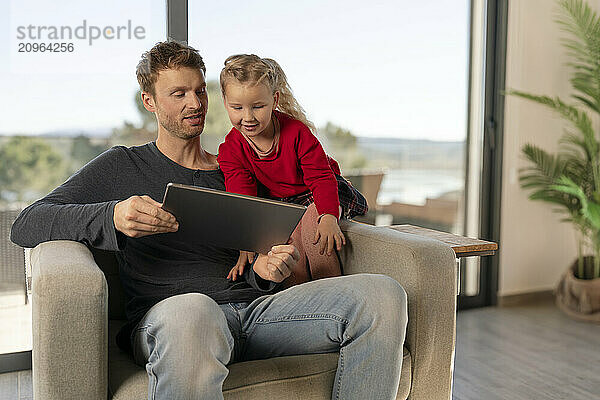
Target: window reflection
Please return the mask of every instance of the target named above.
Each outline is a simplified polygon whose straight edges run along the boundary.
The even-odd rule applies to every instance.
[[[251,53],[276,59],[286,72],[295,95],[317,127],[319,138],[329,154],[339,161],[344,175],[366,195],[371,211],[362,221],[382,225],[408,223],[462,234],[464,186],[469,27],[468,19],[470,2],[409,2],[383,1],[372,4],[356,1],[339,2],[333,1],[309,1],[285,4],[268,0],[249,2],[233,0],[225,6],[217,3],[189,2],[189,43],[201,52],[207,64],[207,78],[214,88],[209,93],[209,122],[203,134],[204,145],[214,152],[230,128],[217,85],[218,75],[226,58],[232,54]]]
[[[0,319],[0,354],[31,350],[31,300],[27,290],[31,274],[25,270],[25,256],[23,249],[9,242],[10,228],[19,211],[57,186],[87,162],[111,146],[119,144],[132,145],[154,139],[155,131],[151,116],[138,105],[135,69],[141,53],[165,38],[165,0],[133,0],[125,2],[110,0],[99,2],[70,2],[60,5],[40,0],[11,0],[0,2],[0,23],[9,33],[0,38],[0,50],[4,62],[0,64],[0,83],[5,95],[0,97],[0,107],[3,111],[0,132]]]

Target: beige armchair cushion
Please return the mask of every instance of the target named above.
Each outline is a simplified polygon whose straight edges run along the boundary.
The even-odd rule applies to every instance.
[[[126,298],[120,285],[114,255],[95,251],[94,257],[84,244],[69,241],[53,241],[38,245],[31,253],[33,303],[33,385],[35,398],[51,400],[87,399],[104,400],[109,396],[118,399],[145,399],[147,395],[147,376],[145,370],[115,346],[114,337],[122,321]],[[381,273],[392,277],[402,284],[408,295],[409,315],[402,373],[398,399],[450,399],[454,350],[456,297],[455,255],[451,248],[441,242],[395,231],[387,228],[376,227],[345,221],[341,225],[348,242],[341,253],[344,274]],[[276,358],[232,364],[224,387],[225,399],[284,399],[289,400],[330,399],[337,362],[337,353]]]

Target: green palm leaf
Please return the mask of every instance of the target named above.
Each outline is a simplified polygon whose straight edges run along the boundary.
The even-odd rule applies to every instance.
[[[569,104],[557,97],[537,95],[511,89],[506,93],[541,104],[563,117],[570,125],[559,141],[559,148],[556,154],[551,154],[534,145],[528,144],[523,147],[522,153],[530,164],[520,170],[520,185],[530,191],[529,199],[547,202],[559,207],[553,211],[559,211],[565,215],[562,220],[573,223],[581,234],[580,246],[584,243],[590,243],[596,251],[594,277],[600,277],[600,144],[596,137],[593,124],[588,112],[600,114],[600,17],[582,0],[557,0],[563,11],[556,21],[569,36],[561,40],[571,59],[570,66],[572,71],[570,81],[577,106]],[[580,253],[580,265],[582,260]]]
[[[516,90],[510,90],[508,94],[513,95],[539,103],[548,107],[561,115],[569,121],[580,131],[583,136],[583,140],[590,153],[594,155],[598,153],[598,143],[595,138],[595,134],[591,120],[586,112],[580,110],[574,106],[566,104],[558,97],[553,98],[546,96],[535,95]]]
[[[523,153],[532,165],[522,169],[519,180],[522,187],[526,189],[532,189],[529,199],[543,201],[564,207],[567,213],[571,214],[576,213],[579,208],[579,204],[576,197],[552,188],[551,186],[557,183],[566,168],[566,162],[561,158],[550,154],[535,145],[527,144],[523,148]]]
[[[563,43],[575,61],[569,64],[574,70],[571,80],[572,87],[579,93],[573,96],[596,112],[600,112],[600,19],[591,7],[581,0],[562,0],[558,3],[564,11],[556,21],[562,26],[563,30],[571,34],[571,37],[562,39]]]
[[[579,159],[583,156],[587,161],[592,160],[594,156],[591,152],[592,149],[590,149],[582,135],[573,133],[567,131],[559,140],[559,144],[563,145],[559,150],[559,154],[562,154],[564,157],[572,159]],[[600,147],[598,145],[595,147]]]
[[[551,185],[550,188],[559,191],[569,194],[576,197],[580,200],[582,206],[581,213],[594,229],[600,230],[600,204],[592,200],[588,199],[583,190],[574,182],[570,178],[564,177],[559,178],[557,184]]]

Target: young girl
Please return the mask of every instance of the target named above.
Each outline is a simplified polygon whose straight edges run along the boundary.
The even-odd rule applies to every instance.
[[[291,238],[302,255],[299,269],[293,271],[287,285],[328,276],[340,275],[340,265],[333,248],[340,250],[346,241],[338,225],[338,218],[365,214],[368,208],[364,197],[342,178],[338,163],[326,155],[320,143],[313,133],[315,127],[307,118],[304,111],[293,96],[285,75],[278,63],[273,60],[252,55],[236,55],[228,58],[220,75],[220,83],[226,109],[233,127],[219,148],[218,162],[225,176],[226,191],[257,197],[257,184],[262,184],[267,190],[270,197],[309,206],[306,212]],[[253,262],[253,253],[242,251],[237,263],[227,276],[234,280],[242,274],[247,261]]]

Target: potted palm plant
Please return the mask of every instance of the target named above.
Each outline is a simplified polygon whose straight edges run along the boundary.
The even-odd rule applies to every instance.
[[[560,0],[561,13],[557,21],[568,35],[562,42],[570,57],[571,76],[570,81],[573,91],[573,98],[571,102],[564,101],[558,97],[531,94],[512,89],[508,94],[527,99],[548,107],[568,121],[569,127],[560,139],[557,153],[552,154],[533,144],[526,144],[521,151],[530,164],[519,172],[521,187],[531,191],[529,199],[548,202],[556,206],[555,210],[564,214],[564,220],[572,223],[577,232],[578,258],[562,277],[555,293],[558,306],[569,315],[575,318],[600,322],[600,144],[592,120],[593,115],[600,116],[600,17],[582,0]]]

